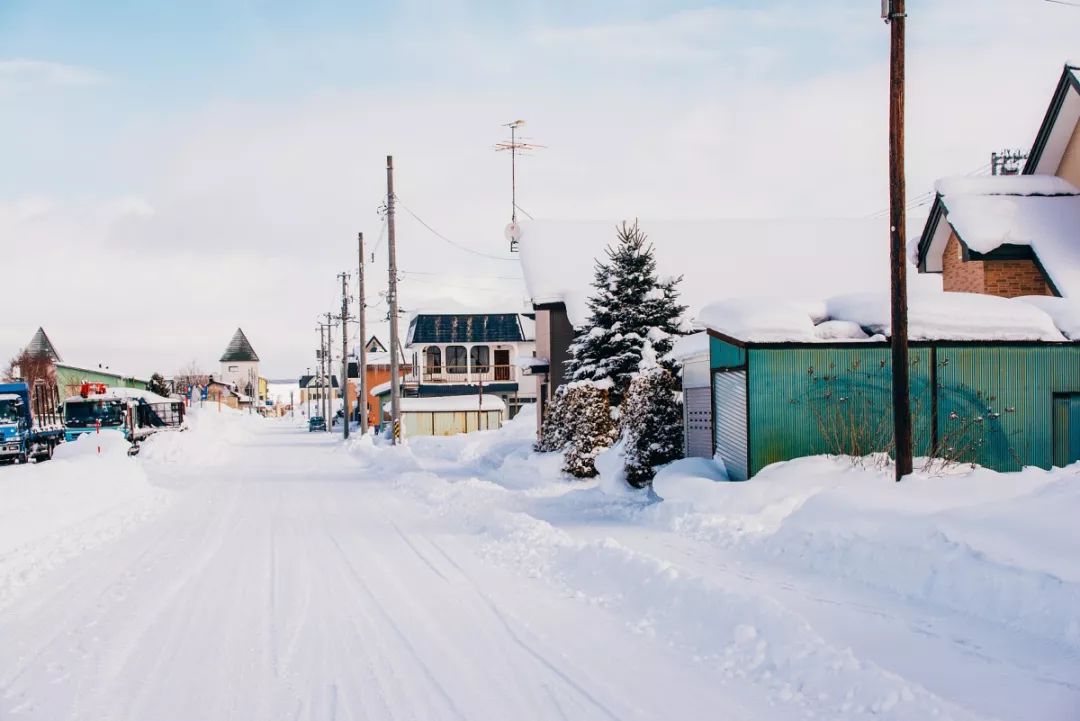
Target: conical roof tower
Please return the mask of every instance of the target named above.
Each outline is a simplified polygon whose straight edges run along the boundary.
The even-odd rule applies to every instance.
[[[39,327],[38,329],[24,350],[32,357],[39,358],[46,357],[55,363],[62,360],[43,328]]]
[[[233,336],[219,362],[239,362],[243,361],[258,362],[259,359],[242,329],[238,328]]]

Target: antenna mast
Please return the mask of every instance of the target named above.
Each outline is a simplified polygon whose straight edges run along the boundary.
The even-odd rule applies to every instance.
[[[542,148],[546,146],[519,141],[516,134],[517,130],[525,125],[525,121],[520,119],[503,125],[510,129],[511,136],[510,140],[497,143],[495,147],[495,151],[510,151],[511,159],[511,176],[512,206],[511,221],[505,230],[505,235],[510,244],[510,251],[515,253],[518,249],[518,243],[520,236],[520,229],[517,224],[516,217],[516,212],[518,208],[516,201],[516,157],[519,152],[526,153],[533,150]]]

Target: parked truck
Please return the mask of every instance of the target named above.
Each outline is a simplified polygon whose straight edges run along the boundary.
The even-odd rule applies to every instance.
[[[80,389],[80,393],[65,400],[63,407],[63,415],[66,441],[72,441],[87,433],[110,432],[120,432],[132,445],[132,453],[137,452],[139,443],[153,433],[168,430],[181,430],[184,426],[184,401],[176,399],[163,397],[149,391],[129,388],[110,388],[103,384],[83,383]]]
[[[55,382],[36,381],[33,386],[23,381],[0,384],[0,464],[25,463],[32,459],[39,461],[51,459],[55,446],[63,442],[65,433],[59,410],[59,398]]]

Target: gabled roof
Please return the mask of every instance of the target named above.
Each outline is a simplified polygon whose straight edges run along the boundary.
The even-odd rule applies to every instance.
[[[468,343],[523,342],[526,338],[518,313],[489,313],[487,314],[417,314],[410,323],[406,345],[433,343]]]
[[[1080,190],[1065,180],[1051,174],[942,179],[936,183],[937,194],[925,228],[918,242],[917,261],[920,271],[938,273],[943,270],[943,254],[950,234],[955,233],[967,260],[1027,258],[1036,262],[1049,280],[1054,293],[1080,299],[1080,241],[1076,234],[1080,224]]]
[[[1080,67],[1066,64],[1064,68],[1023,170],[1024,175],[1041,174],[1053,174],[1057,172],[1069,141],[1080,118]]]
[[[309,388],[320,388],[326,386],[316,375],[303,375],[299,380],[299,387],[302,389]],[[330,385],[331,389],[340,388],[337,375],[330,375],[331,380]]]
[[[258,357],[244,333],[239,327],[234,334],[222,357],[220,358],[220,362],[259,362]]]
[[[374,335],[372,335],[365,344],[366,351],[370,353],[383,353],[387,352],[386,346]]]
[[[43,328],[39,327],[29,343],[24,350],[32,357],[47,357],[55,363],[62,360]]]

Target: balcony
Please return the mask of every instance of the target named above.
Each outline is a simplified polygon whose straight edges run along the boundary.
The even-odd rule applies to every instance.
[[[471,385],[499,383],[517,383],[520,379],[520,369],[511,364],[498,364],[500,365],[454,366],[416,365],[405,379],[405,384],[467,384]]]

